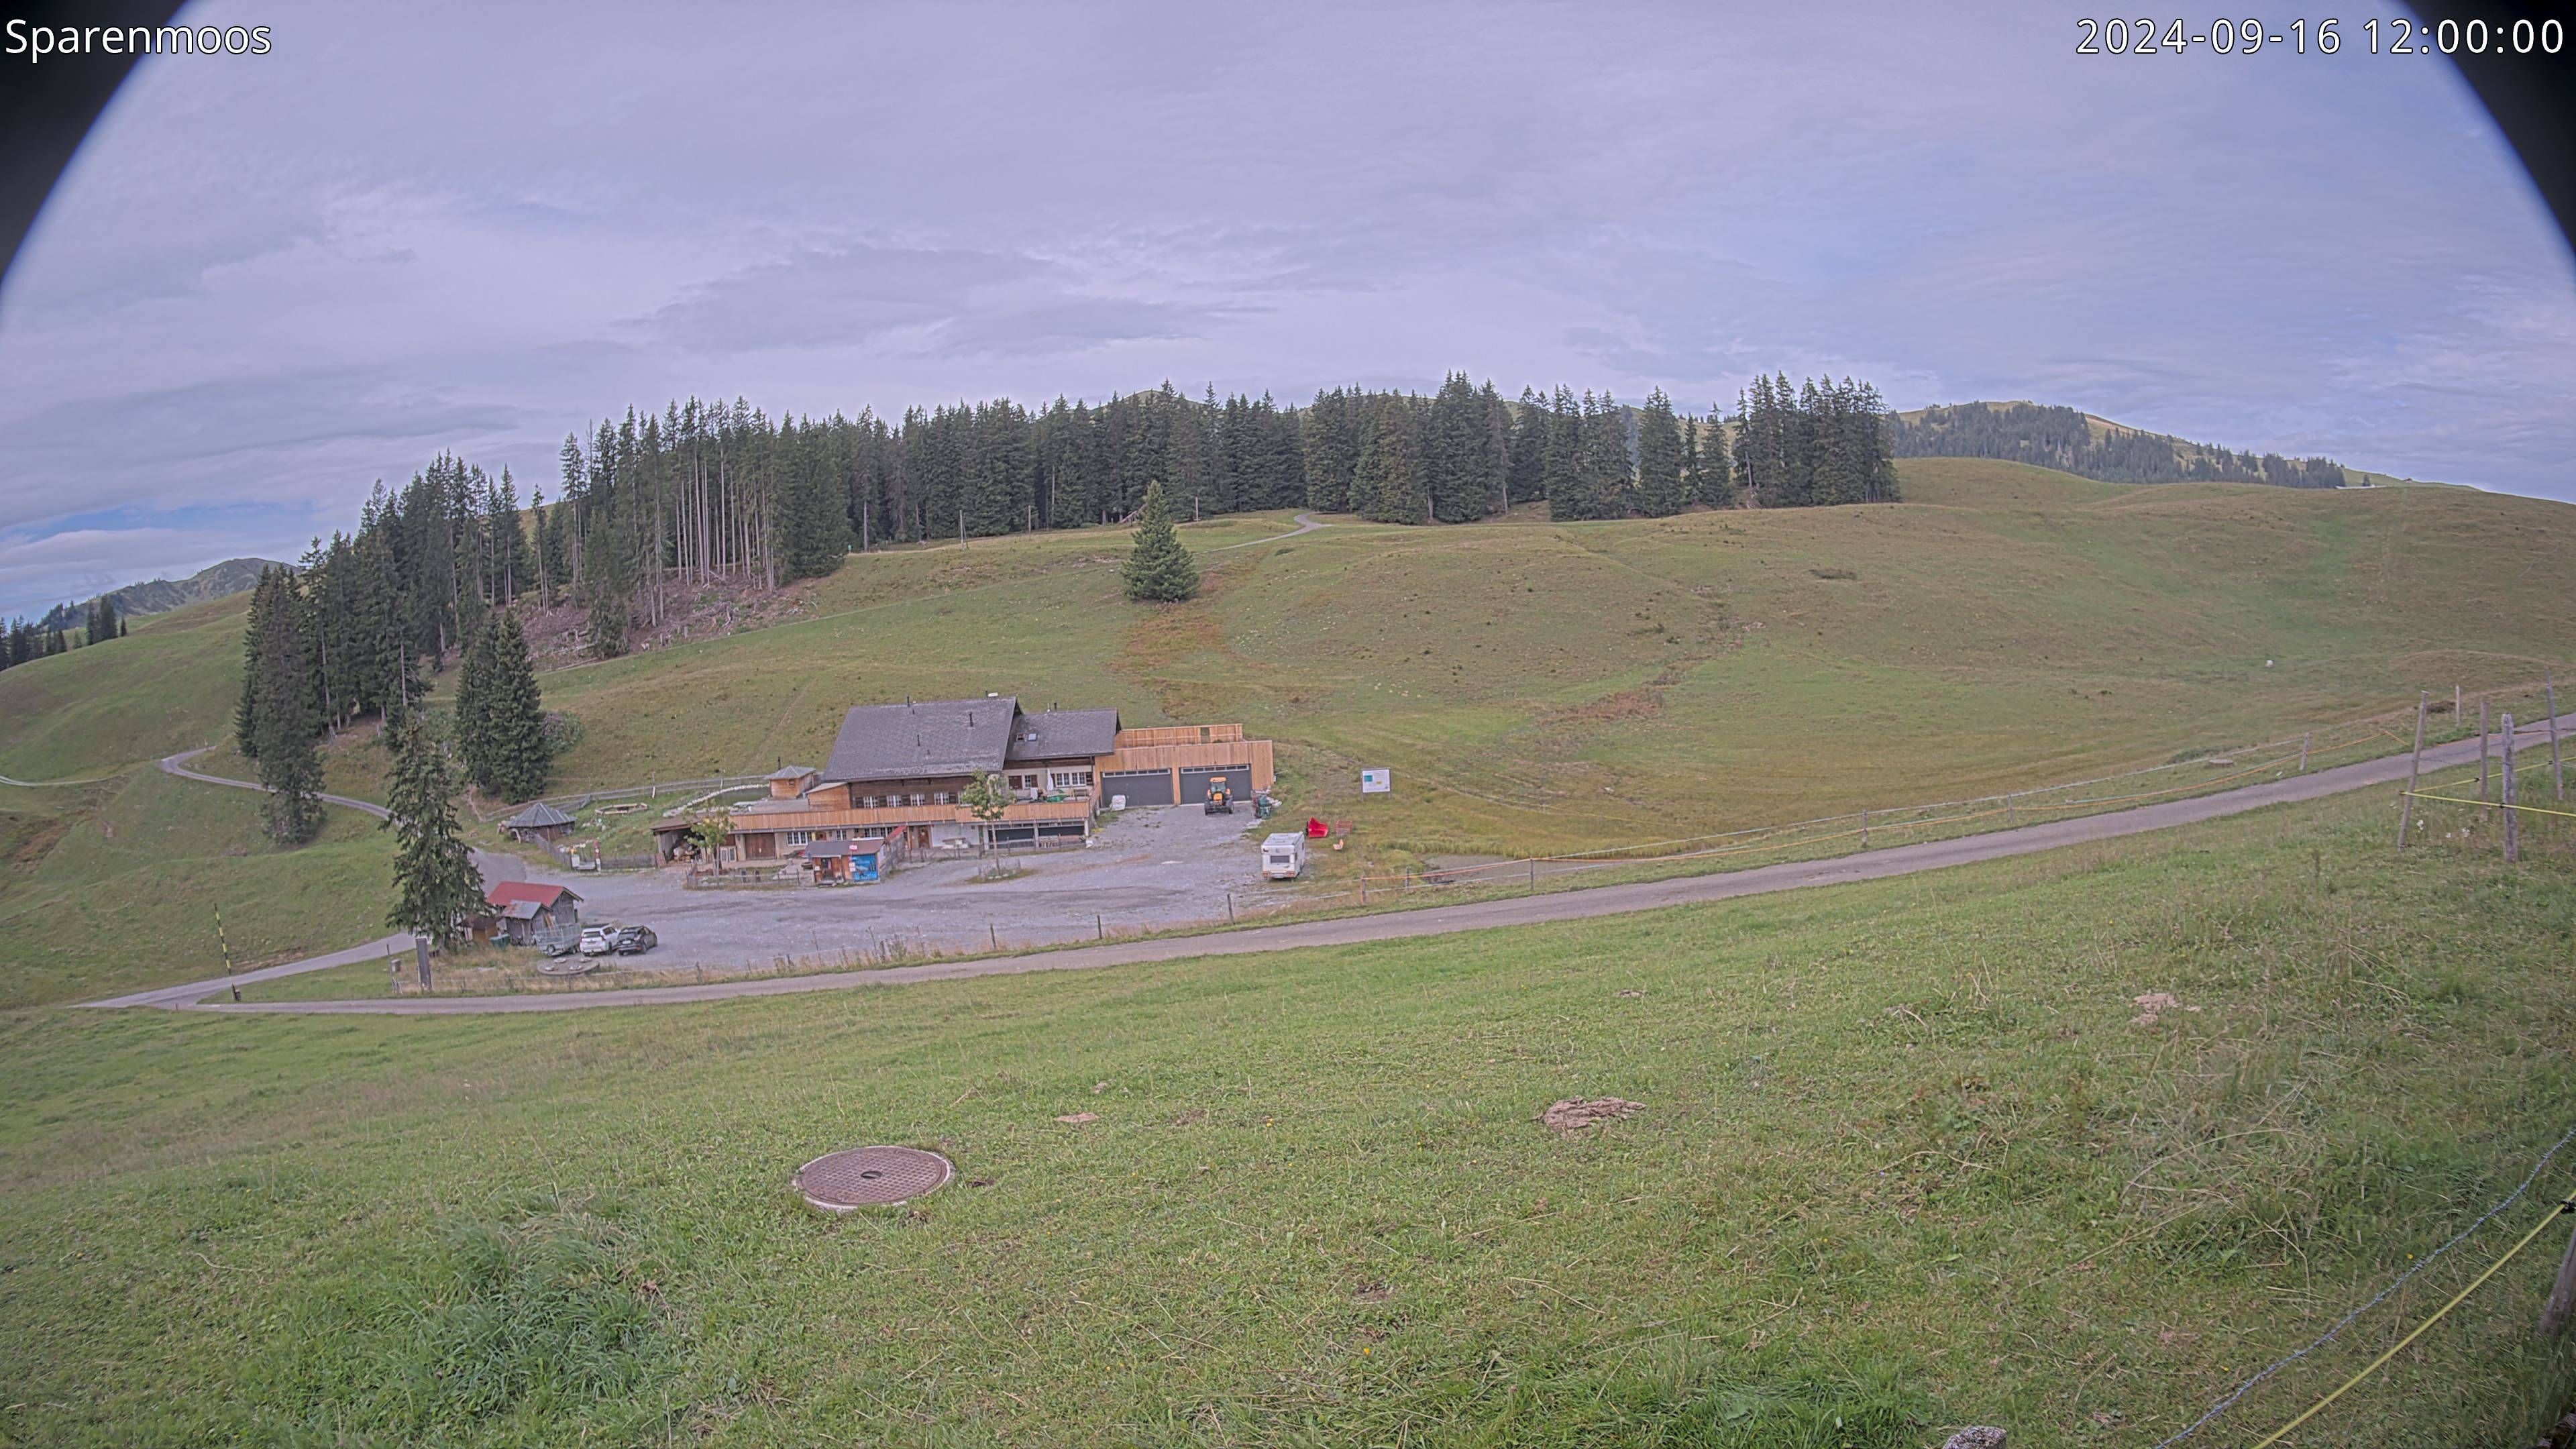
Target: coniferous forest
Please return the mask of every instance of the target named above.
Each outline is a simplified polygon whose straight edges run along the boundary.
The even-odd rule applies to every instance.
[[[548,773],[545,720],[517,605],[574,606],[591,655],[613,658],[685,596],[714,583],[765,590],[832,571],[853,548],[1132,521],[1152,489],[1174,522],[1248,510],[1303,507],[1401,524],[1468,524],[1538,501],[1562,521],[1672,515],[1694,506],[1784,507],[1891,501],[1897,496],[1886,409],[1866,383],[1758,378],[1730,412],[1682,413],[1660,390],[1632,409],[1604,393],[1524,390],[1516,403],[1456,372],[1431,395],[1335,387],[1297,408],[1250,396],[1188,398],[1172,387],[1031,411],[1007,399],[912,410],[893,423],[875,415],[773,418],[745,403],[672,402],[658,415],[633,411],[564,439],[554,498],[532,489],[523,508],[516,480],[442,454],[398,490],[378,484],[353,530],[316,543],[297,565],[264,574],[251,604],[235,742],[279,794],[271,824],[281,840],[309,839],[319,778],[309,741],[368,716],[405,729],[420,723],[424,676],[462,657],[454,740],[472,781],[510,799],[538,794]],[[22,623],[6,633],[8,662],[68,647]],[[120,631],[110,613],[92,609],[100,639]]]
[[[2024,462],[2107,482],[2142,484],[2187,481],[2243,482],[2301,488],[2335,488],[2346,482],[2343,467],[2324,457],[2289,459],[2276,454],[2258,455],[2137,430],[2100,425],[2077,409],[2016,402],[1930,407],[1910,416],[1891,416],[1888,424],[1896,456],[1972,457]]]

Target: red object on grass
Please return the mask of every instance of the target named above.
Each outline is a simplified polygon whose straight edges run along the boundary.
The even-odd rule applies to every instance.
[[[1305,833],[1308,839],[1323,839],[1329,834],[1328,827],[1320,819],[1310,817],[1305,828]]]

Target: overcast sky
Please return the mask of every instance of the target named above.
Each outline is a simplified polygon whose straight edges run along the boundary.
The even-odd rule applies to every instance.
[[[777,415],[1009,395],[1031,402],[1175,383],[1303,398],[1335,382],[1421,387],[1460,367],[1505,389],[1562,382],[1706,408],[1760,368],[1874,379],[1893,404],[2031,397],[2197,438],[2520,492],[2575,497],[2576,276],[2526,177],[2445,60],[2368,54],[2351,16],[2340,55],[2077,56],[2076,10],[2044,7],[1410,4],[695,7],[367,6],[264,0],[190,6],[191,23],[269,25],[271,55],[146,59],[73,164],[0,292],[0,613],[249,552],[285,558],[444,448],[551,489],[561,437],[592,418],[681,395],[745,395]]]

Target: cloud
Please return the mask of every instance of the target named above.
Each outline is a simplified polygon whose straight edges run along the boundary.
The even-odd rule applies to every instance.
[[[2576,273],[2523,175],[2455,74],[2366,56],[2175,57],[2156,65],[2075,56],[2067,14],[2041,5],[1735,10],[1683,2],[1310,5],[1291,26],[1258,9],[788,5],[735,25],[650,3],[626,26],[478,0],[347,8],[309,0],[199,0],[192,22],[270,24],[278,47],[261,65],[148,60],[119,94],[0,289],[0,527],[21,540],[103,511],[183,532],[207,499],[255,506],[214,528],[276,526],[275,554],[444,448],[545,480],[566,431],[675,396],[747,396],[776,415],[995,397],[1101,396],[1170,380],[1298,398],[1340,382],[1428,387],[1457,367],[1498,382],[1728,399],[1755,368],[1867,376],[1898,404],[2029,396],[2191,436],[2523,491],[2576,496]]]

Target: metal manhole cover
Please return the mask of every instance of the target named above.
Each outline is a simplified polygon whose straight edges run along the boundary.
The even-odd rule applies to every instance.
[[[949,1160],[935,1152],[899,1146],[872,1146],[830,1153],[803,1164],[793,1179],[793,1187],[809,1205],[820,1211],[839,1213],[866,1207],[901,1205],[943,1187],[955,1172]]]

